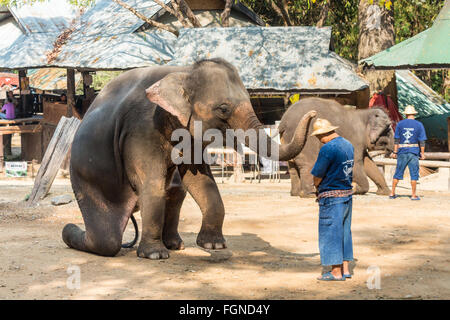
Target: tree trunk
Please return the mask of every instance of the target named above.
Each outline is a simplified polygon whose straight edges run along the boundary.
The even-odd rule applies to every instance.
[[[282,18],[284,25],[284,26],[288,26],[288,22],[282,12],[282,11],[275,2],[274,0],[266,0],[270,5],[275,12]]]
[[[331,0],[327,0],[324,4],[320,13],[319,19],[316,25],[316,27],[323,27],[326,20],[327,19],[330,6],[330,4]]]
[[[179,32],[175,29],[168,26],[162,23],[153,20],[146,17],[135,9],[126,3],[120,0],[112,0],[121,6],[127,9],[134,14],[139,18],[147,23],[152,26],[172,33],[176,35],[177,37],[179,36]]]
[[[389,10],[374,3],[371,5],[368,0],[360,0],[358,10],[359,35],[358,52],[358,60],[369,57],[394,45],[395,43],[394,20],[394,1],[392,1],[393,4]],[[397,106],[397,91],[395,75],[395,71],[382,71],[366,70],[362,72],[369,83],[371,96],[375,93],[381,91],[390,96]]]
[[[223,28],[224,27],[229,27],[229,19],[231,11],[231,10],[234,0],[226,0],[225,7],[221,15],[221,20]]]
[[[177,1],[180,8],[184,15],[186,15],[188,19],[192,24],[195,27],[202,27],[201,23],[199,21],[192,11],[188,5],[185,1],[186,0],[175,0]]]

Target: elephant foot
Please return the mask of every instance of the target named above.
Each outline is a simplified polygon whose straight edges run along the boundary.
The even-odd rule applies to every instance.
[[[301,191],[299,194],[300,197],[303,198],[315,198],[316,196],[314,192],[312,191]]]
[[[292,190],[291,188],[290,195],[293,196],[300,196],[300,191],[298,190]]]
[[[382,189],[378,189],[376,193],[378,195],[390,195],[391,191],[389,188],[384,188]]]
[[[226,246],[226,241],[222,235],[221,233],[200,231],[200,233],[199,233],[196,241],[197,245],[203,248],[208,249],[224,249],[228,246]]]
[[[137,255],[142,258],[147,258],[153,260],[164,259],[168,259],[169,257],[169,252],[167,248],[159,241],[145,242],[141,241],[137,250]]]
[[[183,240],[181,238],[177,232],[175,235],[169,235],[163,236],[163,242],[166,247],[167,248],[171,250],[184,250],[185,248]]]

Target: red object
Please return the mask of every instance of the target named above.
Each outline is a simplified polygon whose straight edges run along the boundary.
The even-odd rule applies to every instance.
[[[11,73],[0,73],[0,87],[7,86],[11,87],[9,88],[11,89],[15,88],[19,86],[19,78],[17,74]]]
[[[392,123],[392,127],[395,132],[396,124],[403,119],[402,115],[399,112],[397,107],[390,97],[381,92],[378,93],[375,93],[372,97],[369,102],[369,108],[375,107],[379,107],[383,108],[390,118]]]

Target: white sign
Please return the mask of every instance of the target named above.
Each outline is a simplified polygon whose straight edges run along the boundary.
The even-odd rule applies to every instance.
[[[27,162],[5,162],[5,167],[6,177],[26,177],[27,175]]]

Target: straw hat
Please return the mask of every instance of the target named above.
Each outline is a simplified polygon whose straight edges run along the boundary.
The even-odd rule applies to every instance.
[[[415,110],[414,106],[410,105],[408,105],[407,107],[406,105],[405,112],[404,111],[405,115],[411,115],[419,113]]]
[[[340,127],[336,126],[333,126],[328,120],[320,118],[317,118],[313,126],[313,131],[311,135],[311,136],[315,136],[315,135],[327,133],[335,130]]]

